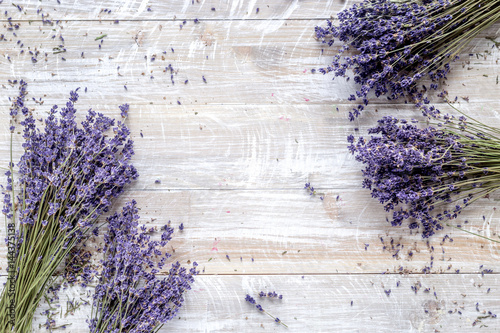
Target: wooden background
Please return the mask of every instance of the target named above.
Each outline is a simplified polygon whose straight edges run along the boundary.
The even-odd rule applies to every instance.
[[[42,98],[44,104],[28,103],[42,115],[54,104],[63,105],[71,90],[81,87],[78,106],[82,116],[88,108],[119,118],[118,104],[130,103],[129,122],[136,147],[135,164],[141,175],[116,205],[117,210],[126,201],[134,197],[141,207],[141,220],[149,225],[163,225],[170,219],[175,227],[184,222],[185,230],[176,234],[171,244],[175,251],[173,259],[184,263],[197,261],[202,271],[177,318],[163,327],[162,332],[492,332],[500,330],[500,320],[489,317],[488,311],[500,315],[499,245],[448,227],[427,242],[406,227],[391,227],[381,206],[361,186],[361,167],[346,150],[346,135],[363,135],[383,114],[419,118],[418,112],[408,105],[373,99],[368,109],[357,122],[349,123],[346,112],[353,106],[346,99],[356,87],[350,82],[312,73],[310,69],[328,65],[336,48],[326,49],[314,39],[314,27],[354,2],[338,0],[178,0],[148,1],[28,0],[14,2],[4,1],[0,6],[1,29],[6,39],[0,43],[0,164],[6,166],[9,160],[8,99],[16,95],[16,88],[9,85],[7,79],[26,79],[30,97]],[[445,86],[451,97],[458,96],[460,109],[490,124],[500,126],[499,50],[487,37],[500,34],[499,23],[472,41],[454,67]],[[465,229],[498,239],[500,212],[496,208],[500,195],[480,200],[453,224],[469,221]],[[284,295],[283,300],[261,300],[261,306],[288,325],[288,331],[244,301],[246,293],[256,297],[259,291],[274,291]],[[85,332],[89,306],[70,314],[55,317],[57,325],[70,324],[64,332]],[[61,295],[60,306],[66,312],[66,300],[85,296],[81,288],[70,288]],[[7,17],[20,24],[15,37],[7,28]],[[44,322],[43,305],[37,312],[36,332],[46,331],[38,325]],[[28,48],[48,54],[33,64]],[[6,250],[2,241],[0,265],[5,279]],[[311,197],[303,187],[309,181],[320,194]],[[430,95],[433,102],[444,110],[449,109],[439,98]],[[15,137],[15,158],[20,157],[20,136]],[[63,42],[67,52],[54,54],[52,50]],[[55,23],[43,24],[39,9]],[[167,65],[171,64],[176,72],[172,81]],[[431,274],[421,273],[432,262]],[[493,274],[481,274],[483,269],[493,269]],[[102,44],[94,39],[105,34]]]

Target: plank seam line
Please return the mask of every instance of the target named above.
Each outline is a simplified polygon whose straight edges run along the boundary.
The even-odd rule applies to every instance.
[[[282,277],[291,276],[302,276],[306,277],[323,276],[348,277],[347,276],[391,276],[401,276],[405,277],[414,276],[416,277],[421,276],[445,276],[454,275],[461,276],[480,275],[482,272],[466,272],[462,273],[445,272],[441,273],[409,273],[405,274],[397,273],[332,273],[288,273],[284,274],[276,273],[259,273],[237,274],[228,273],[212,274],[200,274],[196,276],[200,276],[208,277],[225,276],[284,276]],[[494,272],[492,273],[484,274],[484,276],[491,275],[500,275],[500,272]],[[169,275],[166,273],[160,273],[156,275],[161,277]],[[0,277],[6,277],[6,274],[0,274]]]
[[[57,19],[52,17],[50,21],[58,21],[66,23],[69,22],[108,22],[112,23],[117,20],[121,22],[171,22],[194,21],[194,18],[186,18],[164,19],[118,19],[120,18],[112,19],[101,19],[103,20],[95,19]],[[251,19],[239,18],[198,18],[198,21],[202,22],[205,21],[215,22],[248,21],[250,22],[255,21],[299,21],[318,21],[333,20],[330,18],[295,18],[283,19],[279,18],[257,19],[249,18]],[[9,22],[15,22],[42,23],[43,21],[39,19],[13,19]],[[0,20],[1,23],[7,23],[10,21],[4,20]]]

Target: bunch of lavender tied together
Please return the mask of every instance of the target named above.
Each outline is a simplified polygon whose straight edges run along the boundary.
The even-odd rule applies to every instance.
[[[373,197],[378,199],[384,206],[386,211],[393,211],[392,225],[401,225],[403,220],[411,219],[410,229],[422,227],[422,237],[429,237],[437,230],[442,228],[442,220],[456,218],[463,209],[478,199],[489,195],[500,187],[500,130],[486,125],[470,118],[445,115],[439,116],[438,111],[432,108],[426,113],[435,115],[435,124],[424,128],[419,128],[416,119],[409,122],[391,117],[385,117],[378,121],[378,126],[368,132],[379,136],[373,136],[367,141],[361,137],[356,141],[352,135],[348,138],[350,143],[349,150],[355,155],[357,160],[365,164],[363,187],[370,189]]]
[[[183,293],[190,288],[196,274],[196,262],[193,263],[193,267],[188,271],[177,262],[172,265],[167,276],[162,279],[156,275],[171,255],[167,251],[164,255],[159,248],[165,246],[171,238],[174,230],[166,225],[160,241],[150,241],[150,235],[155,229],[148,229],[144,226],[139,227],[136,202],[132,201],[126,204],[121,214],[116,213],[107,219],[108,229],[104,236],[105,245],[103,251],[102,270],[96,273],[100,275],[98,284],[95,291],[91,319],[89,323],[90,333],[117,332],[142,333],[157,332],[163,324],[173,318],[183,303]],[[155,257],[161,257],[157,264],[151,259]],[[87,274],[92,274],[92,269],[85,268]]]
[[[395,99],[407,95],[416,105],[426,102],[423,94],[428,88],[417,84],[422,78],[429,78],[432,82],[429,88],[437,90],[440,79],[445,79],[450,69],[450,63],[458,59],[458,55],[464,46],[479,33],[500,19],[500,0],[415,0],[411,1],[377,0],[365,0],[338,14],[339,23],[335,26],[332,21],[328,21],[326,27],[315,27],[316,38],[332,47],[335,38],[344,43],[329,67],[318,70],[323,73],[333,72],[336,77],[349,77],[348,71],[353,71],[354,82],[361,85],[360,90],[350,96],[350,100],[363,100],[348,114],[351,121],[356,118],[368,103],[368,92],[373,91],[376,96],[387,95],[387,99]],[[343,55],[349,50],[353,50],[353,55]]]
[[[59,264],[64,262],[68,253],[96,224],[100,215],[108,211],[114,198],[123,193],[125,186],[139,175],[130,161],[133,152],[133,143],[129,138],[129,131],[123,122],[114,120],[90,110],[81,125],[77,125],[75,104],[78,98],[77,91],[71,92],[69,100],[63,108],[53,107],[40,127],[32,111],[25,106],[26,84],[22,80],[19,84],[19,95],[13,102],[11,109],[11,161],[6,175],[8,183],[4,191],[4,213],[9,226],[15,227],[15,235],[8,239],[9,247],[15,249],[15,253],[9,257],[9,279],[3,290],[0,302],[0,332],[30,332],[36,307],[46,291]],[[16,169],[12,159],[12,138],[18,118],[23,129],[23,153]],[[124,105],[121,109],[124,118],[128,107]]]

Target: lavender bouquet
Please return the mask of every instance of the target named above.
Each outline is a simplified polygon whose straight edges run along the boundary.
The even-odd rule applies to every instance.
[[[133,143],[129,138],[129,131],[123,122],[114,120],[90,110],[80,127],[75,120],[76,110],[74,105],[79,97],[77,91],[71,92],[69,100],[63,108],[53,107],[40,127],[34,115],[25,105],[26,83],[21,81],[19,85],[19,95],[13,102],[10,112],[11,117],[11,161],[7,173],[7,185],[4,190],[4,209],[9,232],[7,240],[9,248],[9,278],[3,290],[0,301],[0,332],[30,332],[36,307],[46,291],[57,268],[64,260],[75,244],[95,226],[100,215],[108,211],[113,200],[123,192],[125,186],[138,176],[136,169],[129,163],[133,152]],[[23,127],[24,152],[15,170],[12,160],[12,138],[18,117],[23,117],[19,124]],[[128,106],[121,106],[122,116],[126,117]]]
[[[367,141],[361,137],[356,141],[352,135],[348,137],[350,143],[349,150],[355,155],[357,160],[365,164],[363,187],[370,189],[373,197],[383,204],[386,211],[393,211],[391,224],[398,227],[405,220],[410,220],[409,229],[421,228],[422,236],[429,237],[441,228],[444,220],[456,218],[466,206],[500,188],[500,130],[481,123],[471,118],[443,115],[430,126],[423,128],[418,127],[416,119],[409,122],[391,117],[385,117],[378,121],[378,126],[368,132],[375,135]],[[432,108],[429,113],[436,115],[438,111]]]
[[[422,95],[428,88],[417,84],[423,77],[431,80],[430,89],[437,89],[439,81],[445,78],[450,69],[450,63],[456,60],[463,47],[482,31],[500,19],[500,0],[415,0],[411,1],[379,0],[365,0],[338,14],[338,25],[328,20],[326,27],[315,27],[316,38],[330,46],[334,45],[334,39],[340,40],[343,44],[330,66],[318,70],[323,73],[333,72],[336,77],[349,77],[348,71],[352,71],[355,82],[361,86],[348,100],[363,100],[348,114],[351,121],[356,118],[368,103],[368,92],[373,91],[376,96],[387,95],[387,99],[395,99],[407,95],[417,106],[426,101]],[[344,55],[348,50],[352,50],[353,55]]]
[[[128,202],[120,214],[116,213],[107,219],[108,229],[104,236],[105,245],[102,251],[105,257],[101,262],[103,269],[99,272],[86,269],[86,274],[99,274],[99,281],[94,293],[92,311],[89,327],[91,333],[118,332],[141,333],[157,332],[163,324],[172,319],[182,305],[184,292],[189,289],[197,273],[196,268],[197,264],[193,262],[193,267],[188,271],[177,262],[171,265],[168,275],[162,279],[157,275],[171,255],[167,252],[163,254],[160,248],[165,246],[171,239],[174,230],[166,225],[160,241],[152,241],[149,234],[155,232],[154,228],[149,229],[144,226],[139,227],[136,202]],[[156,257],[161,258],[157,263],[152,259]]]

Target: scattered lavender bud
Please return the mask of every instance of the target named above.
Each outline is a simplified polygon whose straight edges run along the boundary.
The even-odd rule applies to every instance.
[[[245,301],[249,302],[251,304],[255,305],[256,303],[255,299],[249,295],[247,294],[245,298]]]
[[[119,108],[121,112],[121,117],[123,118],[127,118],[128,116],[129,106],[128,104],[124,104],[120,106],[119,107]]]

